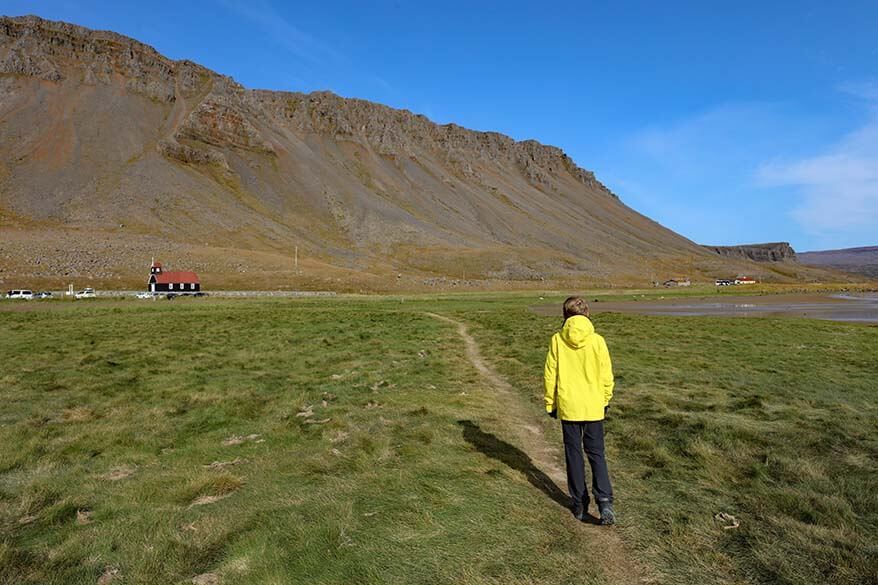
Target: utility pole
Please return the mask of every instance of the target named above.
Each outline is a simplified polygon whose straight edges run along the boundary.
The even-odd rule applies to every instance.
[[[295,246],[294,259],[294,266],[297,273],[298,270],[298,246]]]

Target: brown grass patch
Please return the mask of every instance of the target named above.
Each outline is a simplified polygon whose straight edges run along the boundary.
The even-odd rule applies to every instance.
[[[234,466],[242,464],[249,462],[248,461],[237,456],[234,460],[228,461],[215,461],[202,467],[209,469],[223,469],[230,466]]]
[[[104,572],[97,581],[97,585],[108,585],[113,582],[122,577],[119,568],[107,567]]]
[[[91,420],[94,418],[94,412],[92,409],[85,407],[77,406],[77,407],[66,409],[62,412],[62,419],[66,422],[83,422]]]
[[[80,525],[86,525],[91,523],[91,519],[92,511],[88,510],[77,510],[76,515],[76,523]]]
[[[189,493],[199,494],[191,500],[189,507],[211,504],[224,499],[239,489],[244,483],[242,478],[226,473],[220,475],[204,479],[190,486]]]
[[[257,434],[249,434],[251,435],[244,436],[234,435],[224,440],[223,443],[224,446],[232,446],[242,444],[246,442],[252,442],[259,443],[264,442],[264,439],[260,439],[261,435]]]
[[[192,501],[189,506],[190,508],[192,507],[206,505],[214,503],[224,499],[232,494],[222,494],[220,495],[209,495],[201,496]]]
[[[124,465],[114,468],[109,472],[101,477],[108,481],[119,481],[130,477],[136,472],[136,467]]]

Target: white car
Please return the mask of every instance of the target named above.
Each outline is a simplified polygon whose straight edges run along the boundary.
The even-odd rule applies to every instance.
[[[152,292],[146,291],[142,291],[137,293],[135,295],[137,299],[151,299],[155,298]]]
[[[94,288],[86,288],[80,291],[75,294],[75,299],[96,298],[96,294]]]
[[[30,290],[24,290],[20,289],[18,290],[11,290],[7,292],[6,297],[8,299],[22,299],[29,300],[33,299],[33,292]]]

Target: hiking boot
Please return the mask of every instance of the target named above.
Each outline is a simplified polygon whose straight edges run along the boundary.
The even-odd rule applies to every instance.
[[[570,507],[575,518],[580,521],[584,521],[587,516],[587,505],[579,504],[574,504]]]
[[[598,505],[600,516],[600,523],[603,525],[613,525],[616,521],[615,515],[611,501],[599,501]]]

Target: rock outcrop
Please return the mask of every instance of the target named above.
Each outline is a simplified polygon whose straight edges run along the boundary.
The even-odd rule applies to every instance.
[[[243,113],[232,105],[229,100],[219,96],[213,96],[203,101],[192,111],[176,134],[177,139],[191,139],[215,146],[224,146],[248,149],[268,153],[274,153],[273,147],[247,119]]]
[[[743,259],[747,259],[758,262],[779,262],[786,261],[797,262],[797,257],[795,252],[788,242],[779,242],[777,243],[751,244],[734,246],[703,246],[708,250],[725,257]]]
[[[472,167],[472,162],[515,165],[529,180],[550,185],[552,173],[568,173],[580,182],[614,196],[592,173],[578,167],[560,148],[544,145],[534,140],[516,141],[500,133],[472,131],[454,124],[440,125],[434,123],[424,116],[358,99],[342,98],[330,92],[316,92],[309,94],[267,91],[255,91],[252,100],[300,132],[315,132],[332,136],[337,140],[372,146],[383,156],[415,156],[424,150],[441,154],[445,160],[460,170],[464,175],[477,176]]]
[[[173,101],[175,94],[175,63],[161,55],[151,47],[118,34],[105,31],[94,31],[68,23],[47,21],[35,16],[25,16],[16,18],[0,17],[0,45],[2,49],[0,60],[0,73],[10,73],[36,77],[49,81],[60,81],[71,75],[79,75],[85,83],[112,83],[116,76],[123,78],[127,89],[163,101]]]
[[[224,88],[217,87],[194,109],[178,132],[176,138],[191,138],[215,145],[227,145],[272,152],[272,147],[248,121],[247,116],[269,111],[298,130],[331,135],[336,139],[371,145],[382,155],[407,156],[424,149],[439,152],[464,175],[478,176],[467,161],[472,157],[488,163],[511,162],[530,180],[545,185],[552,185],[551,173],[567,172],[584,184],[610,192],[596,180],[594,174],[578,167],[561,149],[530,140],[518,142],[498,133],[472,131],[453,124],[437,125],[423,116],[362,100],[342,98],[329,92],[308,94],[268,91],[247,91],[225,77]],[[1,73],[19,74],[56,82],[77,74],[85,84],[111,84],[116,77],[124,78],[127,90],[170,103],[177,99],[177,92],[191,95],[210,77],[218,79],[222,77],[189,61],[175,62],[164,57],[149,46],[112,32],[96,31],[65,23],[46,21],[34,16],[0,19]]]

